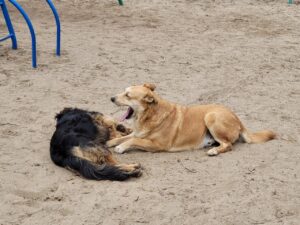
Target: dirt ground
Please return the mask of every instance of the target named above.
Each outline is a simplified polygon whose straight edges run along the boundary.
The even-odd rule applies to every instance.
[[[37,32],[38,50],[38,69],[32,69],[29,32],[22,18],[10,4],[9,9],[19,41],[19,48],[16,52],[10,48],[10,41],[0,43],[0,200],[0,224],[28,224],[98,225],[172,224],[185,225],[196,224],[219,225],[269,224],[298,225],[300,220],[300,46],[300,5],[288,5],[286,0],[176,0],[170,1],[148,0],[125,0],[124,7],[118,6],[117,0],[98,1],[94,0],[60,0],[54,1],[61,16],[62,28],[62,57],[55,57],[55,25],[53,17],[45,1],[19,0],[32,19]],[[110,97],[133,84],[141,84],[145,82],[157,83],[157,92],[169,100],[184,104],[220,103],[228,106],[236,112],[248,128],[254,131],[268,128],[277,132],[284,138],[263,144],[237,144],[231,152],[215,157],[208,157],[203,150],[172,153],[157,153],[133,152],[117,156],[122,162],[140,162],[145,169],[142,177],[124,182],[96,181],[85,180],[64,169],[55,166],[49,158],[49,142],[55,126],[54,115],[64,107],[77,107],[98,111],[118,117],[121,112],[110,101]],[[0,37],[7,32],[1,15],[0,20]]]

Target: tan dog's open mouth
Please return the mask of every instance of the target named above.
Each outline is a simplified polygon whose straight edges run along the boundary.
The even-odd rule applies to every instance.
[[[121,118],[120,121],[122,122],[129,119],[133,116],[134,112],[133,108],[129,107],[128,108],[127,110]]]

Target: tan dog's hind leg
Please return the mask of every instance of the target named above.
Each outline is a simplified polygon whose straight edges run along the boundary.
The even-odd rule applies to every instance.
[[[137,149],[152,152],[157,152],[162,150],[162,149],[159,145],[154,142],[150,140],[137,138],[133,138],[129,140],[117,146],[116,146],[114,151],[118,153],[123,153],[127,151],[133,149]]]
[[[232,145],[239,137],[239,136],[241,129],[241,124],[237,117],[230,112],[224,111],[226,112],[220,111],[222,112],[213,112],[206,115],[204,119],[207,127],[209,131],[213,137],[220,145],[209,150],[207,153],[210,156],[214,156],[219,154],[220,153],[224,153],[228,151],[232,150]]]
[[[232,144],[230,143],[221,142],[220,146],[216,147],[213,148],[208,151],[207,154],[210,156],[215,156],[219,154],[220,153],[224,153],[228,151],[232,150]]]

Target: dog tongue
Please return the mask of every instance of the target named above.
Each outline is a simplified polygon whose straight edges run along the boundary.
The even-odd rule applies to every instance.
[[[126,118],[129,116],[130,112],[130,108],[128,108],[124,115],[120,118],[120,120],[122,123],[125,119],[126,121]]]

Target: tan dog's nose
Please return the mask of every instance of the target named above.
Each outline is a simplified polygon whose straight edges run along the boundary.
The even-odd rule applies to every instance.
[[[115,102],[116,98],[117,97],[111,97],[111,101],[114,102]]]

